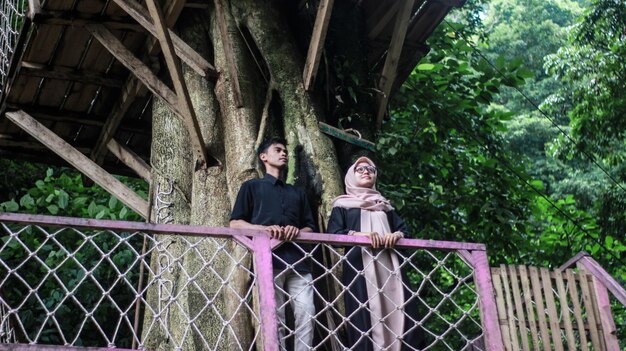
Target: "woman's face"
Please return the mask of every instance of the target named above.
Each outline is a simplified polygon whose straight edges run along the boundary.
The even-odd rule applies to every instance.
[[[356,183],[358,187],[372,188],[376,182],[377,171],[375,167],[371,166],[368,162],[359,162],[355,168],[355,173]]]

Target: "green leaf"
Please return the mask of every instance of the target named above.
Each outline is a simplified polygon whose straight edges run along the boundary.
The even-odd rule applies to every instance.
[[[119,213],[119,219],[126,219],[127,213],[128,215],[128,210],[126,206],[123,206]]]
[[[106,215],[107,211],[104,209],[99,212],[98,213],[95,217],[96,219],[100,219],[104,217]]]
[[[108,203],[109,209],[114,210],[116,207],[118,203],[117,197],[111,196]]]
[[[46,184],[41,180],[37,180],[35,183],[36,187],[41,190],[45,190],[46,188]]]
[[[2,206],[6,212],[14,212],[18,210],[19,210],[19,205],[16,201],[12,199],[12,200],[5,202],[1,203],[0,206]]]
[[[426,63],[425,64],[421,64],[416,67],[418,69],[416,70],[425,71],[429,71],[434,69],[435,67],[435,65],[434,64]]]
[[[495,61],[495,65],[498,70],[502,70],[505,66],[505,58],[502,56],[498,56],[496,60]]]
[[[67,208],[67,207],[69,203],[69,196],[64,190],[60,190],[59,193],[58,197],[57,202],[59,208],[63,209]]]
[[[516,73],[518,77],[523,78],[532,78],[536,75],[534,73],[529,70],[524,68],[520,68]]]
[[[58,214],[59,210],[59,207],[55,205],[49,205],[48,207],[47,205],[47,210],[52,214],[54,215]]]
[[[96,204],[93,200],[88,207],[88,209],[87,209],[89,217],[93,218],[96,214],[97,205]]]
[[[28,209],[32,208],[35,204],[35,202],[33,198],[27,192],[20,200],[20,205],[25,208]]]

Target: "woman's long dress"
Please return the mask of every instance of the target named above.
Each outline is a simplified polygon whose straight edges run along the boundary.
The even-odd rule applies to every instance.
[[[366,262],[372,258],[360,247],[354,247],[347,250],[347,261],[343,266],[342,284],[347,288],[344,297],[347,315],[350,321],[346,326],[348,346],[353,350],[372,351],[379,349],[372,342],[375,338],[376,329],[380,330],[389,327],[389,322],[376,325],[372,329],[372,307],[368,290],[372,292],[371,285],[367,283],[364,272],[364,255],[368,255],[365,259]],[[401,347],[397,344],[389,349],[402,350],[419,350],[421,328],[416,325],[415,321],[419,320],[417,310],[417,300],[413,294],[407,287],[410,286],[405,272],[401,271],[403,293],[394,295],[405,301],[393,301],[393,305],[402,306],[405,318],[400,324],[403,330],[388,330],[385,338],[394,338],[401,335],[402,343]],[[361,208],[347,208],[334,207],[328,225],[327,232],[334,234],[347,234],[350,230],[361,231]],[[391,232],[400,231],[407,235],[408,227],[394,210],[385,213]],[[368,307],[361,307],[364,303]],[[385,289],[387,287],[377,287]]]

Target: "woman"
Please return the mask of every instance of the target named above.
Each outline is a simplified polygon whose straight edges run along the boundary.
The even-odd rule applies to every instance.
[[[342,281],[346,289],[344,297],[346,308],[348,346],[353,350],[384,350],[394,351],[418,349],[415,300],[408,302],[412,295],[408,289],[408,280],[401,270],[399,258],[395,251],[383,249],[393,247],[399,239],[407,234],[407,226],[390,204],[376,189],[377,168],[369,158],[361,157],[349,168],[345,177],[346,194],[333,199],[333,208],[328,225],[328,233],[367,236],[371,241],[371,247],[353,247],[347,252]]]

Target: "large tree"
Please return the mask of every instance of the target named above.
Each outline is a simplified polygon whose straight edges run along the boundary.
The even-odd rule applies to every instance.
[[[153,136],[152,152],[153,180],[152,191],[154,200],[166,205],[153,216],[162,222],[219,226],[227,226],[232,203],[243,181],[260,176],[254,146],[267,135],[282,136],[288,140],[289,160],[288,181],[304,187],[309,193],[311,204],[321,223],[330,211],[332,198],[343,192],[336,149],[331,139],[320,132],[317,122],[334,118],[327,113],[336,109],[342,93],[327,91],[316,96],[304,90],[302,78],[306,48],[301,44],[308,41],[316,8],[291,2],[269,1],[234,1],[218,0],[206,10],[184,11],[176,29],[183,39],[214,64],[220,75],[216,81],[205,80],[187,69],[184,75],[210,157],[215,162],[200,166],[196,161],[185,126],[161,103],[156,101],[153,106]],[[214,302],[224,319],[232,319],[228,338],[219,338],[221,321],[207,313],[201,317],[200,329],[185,335],[185,320],[208,307],[202,291],[219,291],[220,280],[208,278],[201,281],[197,290],[187,287],[188,292],[172,291],[180,297],[167,322],[178,340],[152,334],[146,346],[152,349],[168,349],[178,344],[188,349],[204,348],[206,341],[218,349],[248,349],[254,339],[250,316],[235,305],[248,290],[247,272],[240,270],[231,257],[238,257],[245,266],[250,264],[250,257],[241,246],[229,243],[228,256],[223,253],[214,261],[224,276],[233,276],[229,283],[232,289],[216,298]],[[349,2],[337,2],[334,7],[329,32],[342,33],[333,39],[329,38],[328,47],[337,49],[327,60],[344,60],[353,77],[358,77],[363,92],[372,81],[365,68],[366,46],[362,44],[364,33],[360,27],[359,7]],[[357,92],[361,110],[352,122],[367,136],[373,135],[373,95]],[[176,269],[165,274],[179,290],[184,286],[185,275],[203,268],[203,261],[188,258]],[[184,251],[189,242],[166,238],[169,252],[175,256]],[[220,247],[218,242],[205,240],[199,250],[212,257]],[[326,93],[332,94],[331,108],[321,103]],[[153,289],[148,297],[156,307],[158,296]],[[327,65],[327,77],[338,77]],[[233,78],[229,73],[234,66],[238,76]],[[145,318],[146,326],[152,317],[148,312]],[[352,153],[354,149],[346,149],[344,156]]]

